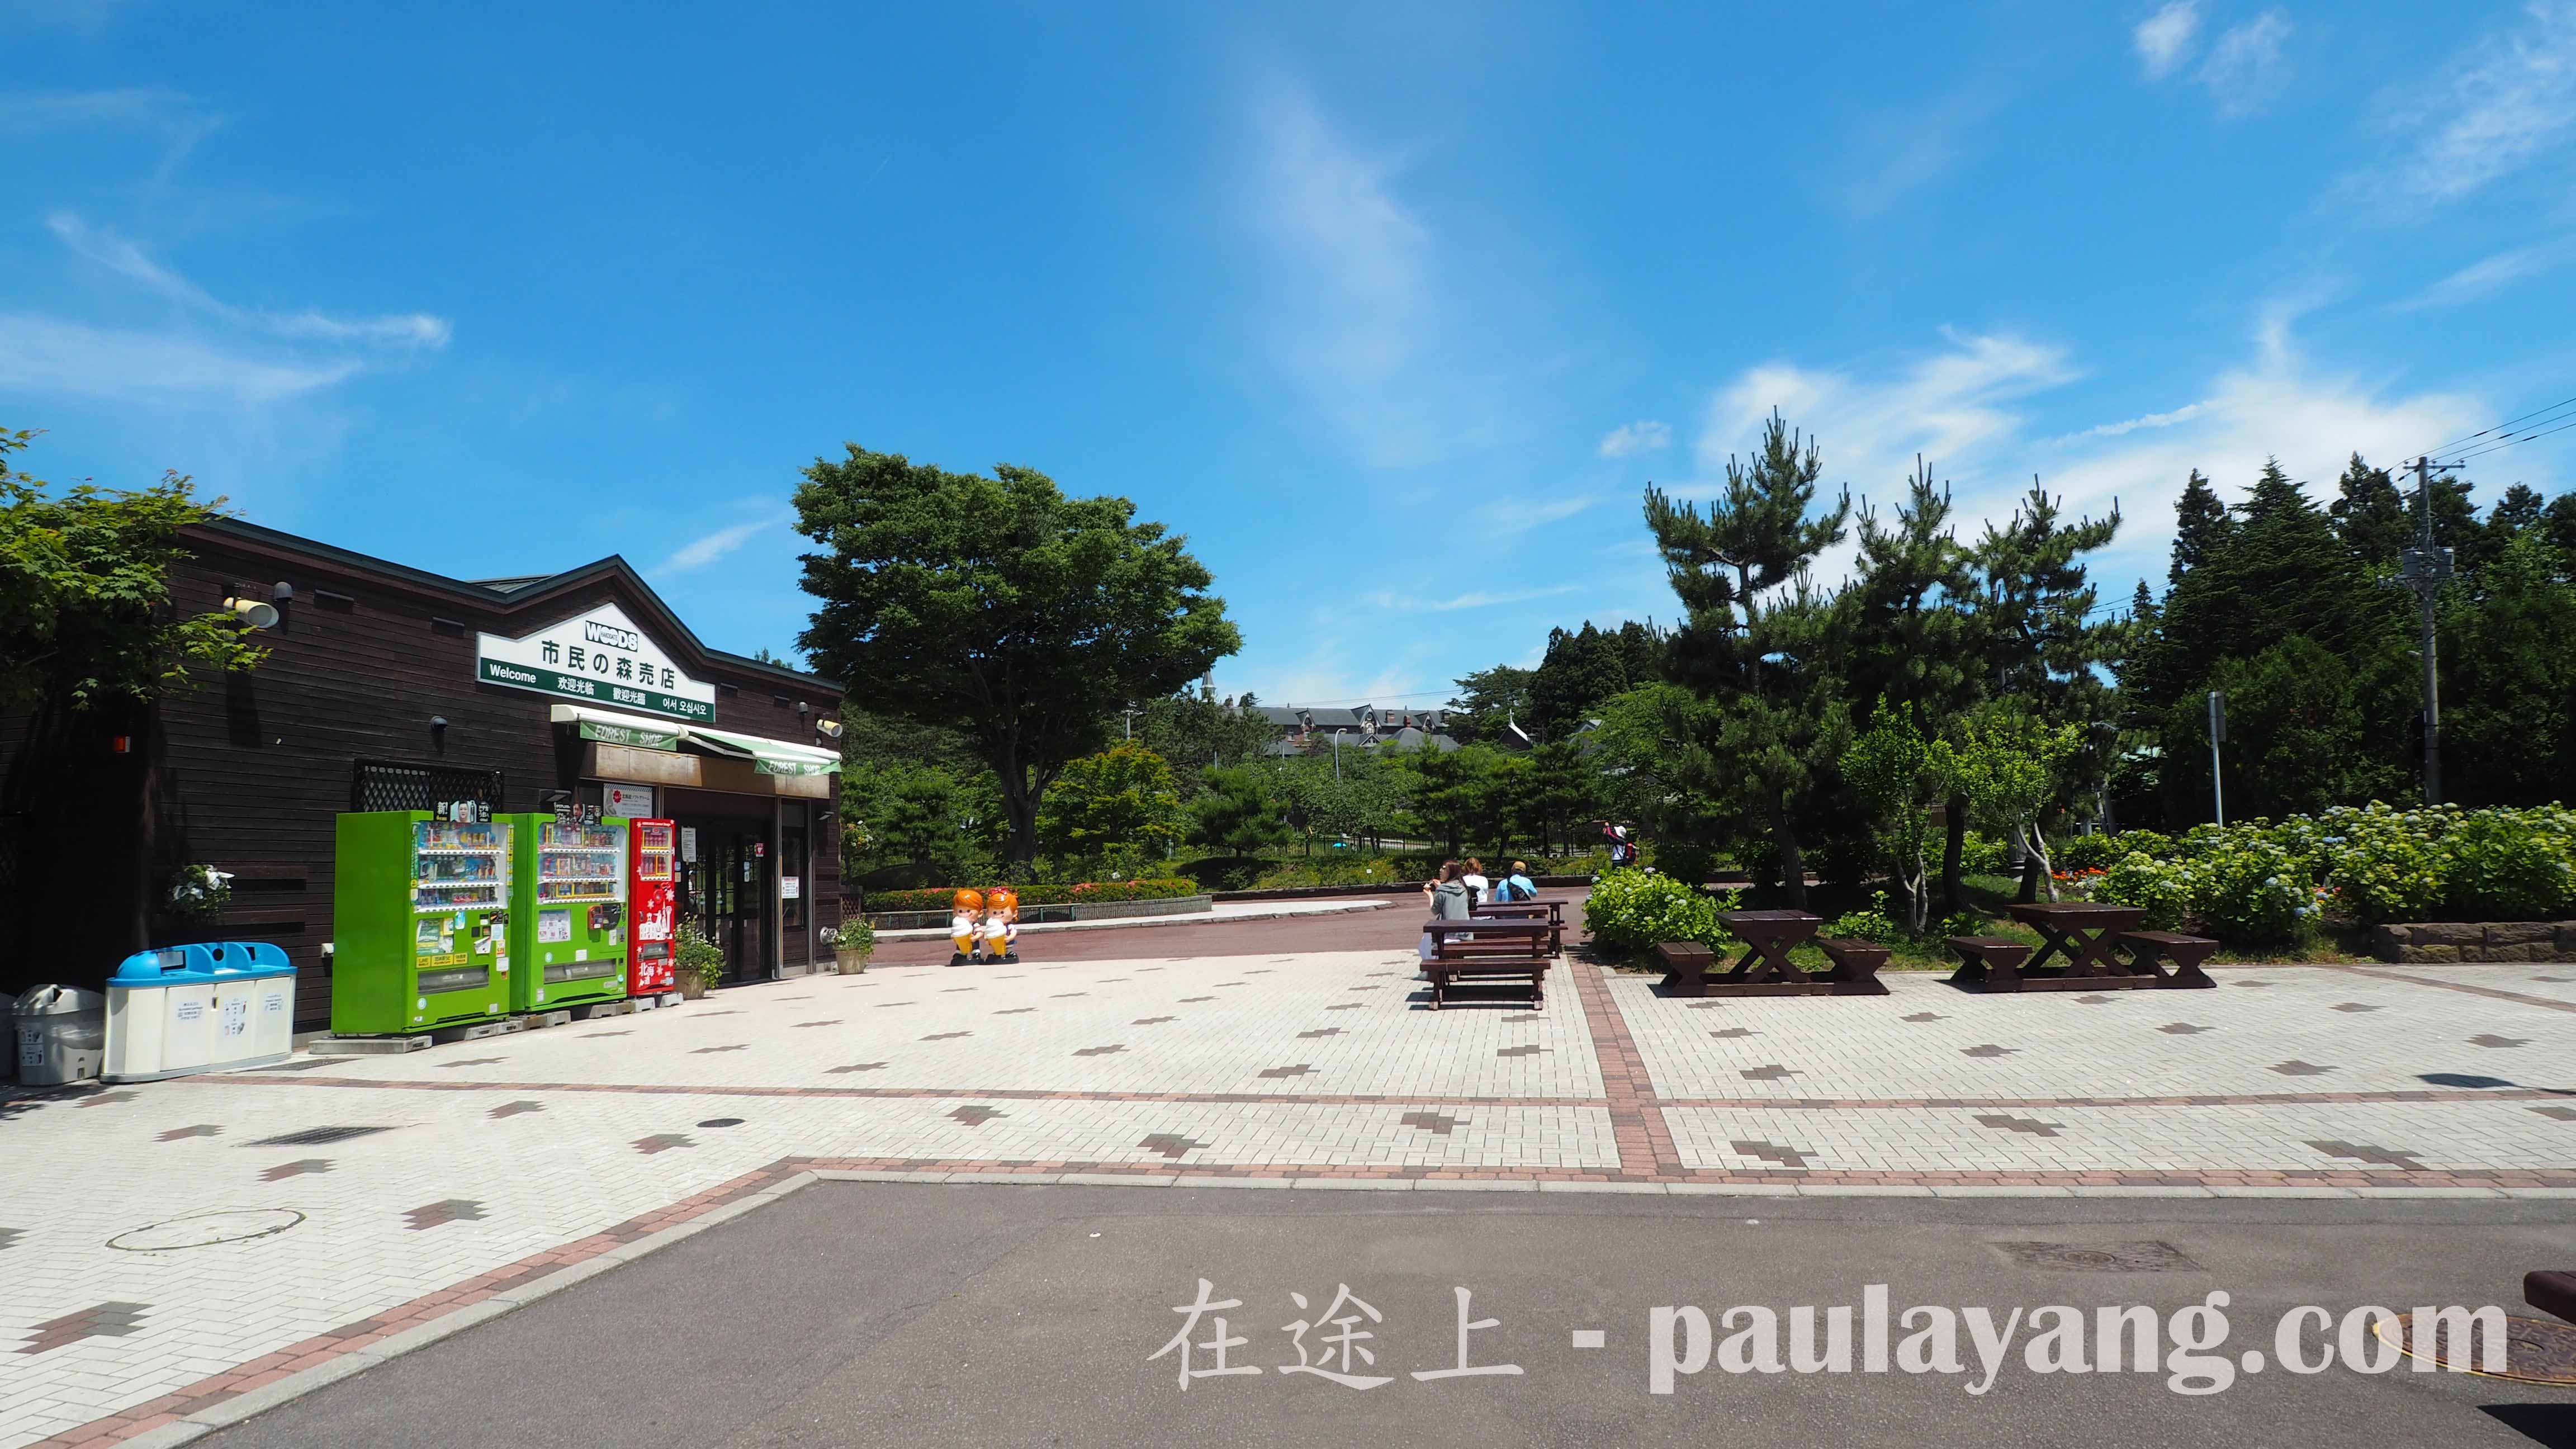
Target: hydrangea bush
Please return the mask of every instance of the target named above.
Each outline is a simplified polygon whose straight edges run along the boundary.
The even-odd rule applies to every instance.
[[[2465,810],[2452,806],[2401,809],[2377,802],[2282,820],[2197,826],[2175,839],[2140,831],[2116,837],[2126,853],[2106,870],[2093,898],[2146,908],[2151,930],[2194,924],[2235,945],[2289,945],[2307,938],[2329,911],[2361,924],[2428,919],[2555,919],[2576,910],[2576,813],[2561,805]]]
[[[1740,891],[1711,896],[1673,877],[1645,870],[1617,870],[1604,873],[1594,886],[1584,906],[1586,929],[1599,949],[1615,954],[1643,951],[1662,941],[1696,941],[1714,950],[1734,943],[1717,919],[1720,912],[1737,908]]]

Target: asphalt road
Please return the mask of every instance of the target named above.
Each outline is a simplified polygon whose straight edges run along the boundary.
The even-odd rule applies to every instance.
[[[1742,1199],[826,1183],[198,1442],[212,1449],[542,1449],[546,1446],[1034,1445],[1706,1444],[1734,1446],[2543,1445],[2576,1446],[2576,1394],[2456,1373],[2261,1372],[2204,1398],[2171,1393],[2162,1372],[2039,1376],[2023,1366],[2024,1331],[1986,1393],[1971,1333],[1960,1333],[1961,1375],[1725,1373],[1716,1361],[1652,1394],[1655,1307],[1698,1306],[1726,1338],[1725,1308],[1744,1303],[1790,1308],[1864,1303],[1864,1284],[1887,1283],[1894,1304],[2015,1309],[2150,1304],[2162,1315],[2228,1292],[2226,1354],[2272,1350],[2274,1323],[2292,1305],[2499,1304],[2514,1312],[2526,1268],[2576,1262],[2567,1203]],[[1276,1370],[1298,1361],[1287,1323],[1355,1314],[1329,1305],[1343,1284],[1382,1316],[1358,1321],[1390,1382],[1364,1390]],[[1264,1371],[1177,1384],[1175,1356],[1149,1357],[1172,1336],[1202,1277],[1229,1298],[1230,1364]],[[2026,1243],[2131,1248],[2147,1271],[2066,1270],[2023,1261]],[[1457,1287],[1473,1291],[1470,1361],[1524,1373],[1415,1381],[1458,1362]]]
[[[1411,950],[1428,910],[1418,909],[1418,890],[1388,892],[1397,904],[1387,909],[1300,917],[1023,934],[1019,953],[1027,960],[1113,960],[1270,955],[1292,952]],[[884,941],[874,959],[885,964],[945,964],[952,953],[948,940]],[[1542,890],[1540,898],[1565,900],[1568,947],[1580,940],[1582,890]]]

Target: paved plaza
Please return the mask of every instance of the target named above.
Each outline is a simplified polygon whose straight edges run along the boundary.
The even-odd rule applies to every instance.
[[[1969,996],[1929,973],[1892,973],[1887,997],[1688,1001],[1659,996],[1651,979],[1574,961],[1552,977],[1548,1003],[1429,1011],[1408,950],[1386,948],[1388,913],[1331,918],[1331,945],[1374,925],[1378,946],[1209,955],[1202,929],[1155,929],[1031,940],[1023,964],[973,968],[907,965],[730,990],[686,1006],[389,1056],[309,1058],[261,1071],[0,1101],[9,1182],[0,1200],[0,1443],[175,1442],[297,1390],[512,1307],[824,1177],[1058,1181],[1088,1185],[1653,1194],[1682,1210],[1745,1214],[1731,1197],[2460,1198],[2576,1219],[2576,967],[2218,968],[2218,990]],[[1072,940],[1125,958],[1048,957]]]

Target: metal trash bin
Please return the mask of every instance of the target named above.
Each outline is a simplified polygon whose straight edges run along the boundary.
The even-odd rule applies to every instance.
[[[19,1083],[31,1086],[63,1085],[97,1078],[104,1056],[106,999],[98,993],[60,985],[36,986],[19,998],[13,1020]]]
[[[117,1082],[153,1080],[284,1059],[291,1050],[291,970],[280,948],[262,943],[197,943],[136,953],[125,960],[108,981],[104,1077]]]

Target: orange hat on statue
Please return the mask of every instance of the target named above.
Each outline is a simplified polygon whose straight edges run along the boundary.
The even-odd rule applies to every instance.
[[[955,892],[953,899],[954,909],[961,911],[977,911],[983,908],[984,897],[974,889],[961,889]]]

